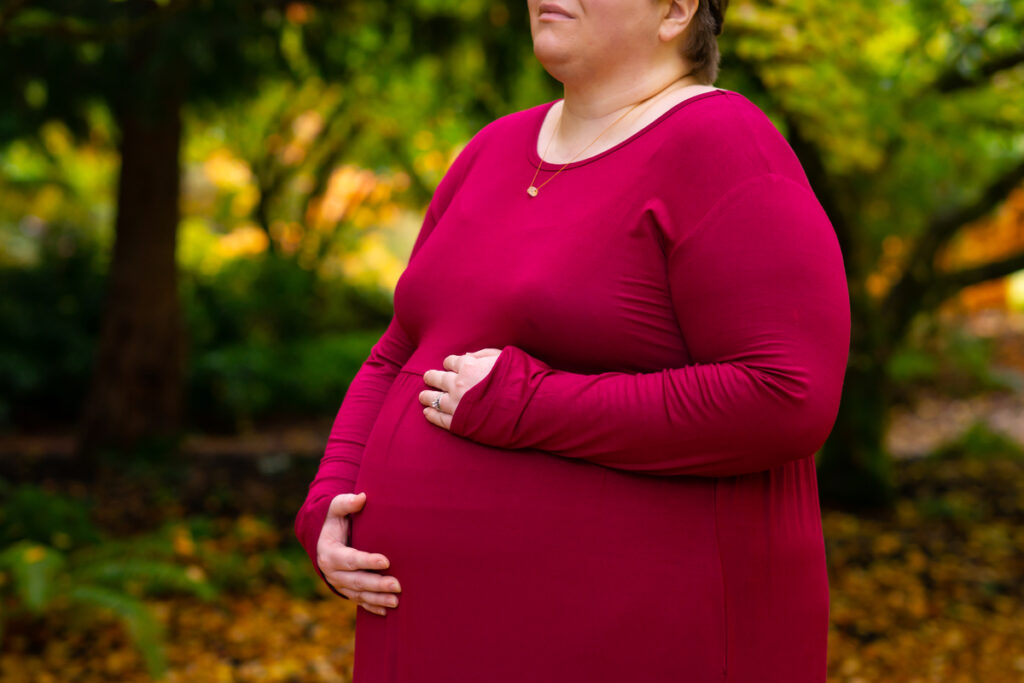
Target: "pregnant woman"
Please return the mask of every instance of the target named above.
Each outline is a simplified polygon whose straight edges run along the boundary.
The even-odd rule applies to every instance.
[[[814,459],[837,415],[849,346],[850,310],[842,256],[832,227],[791,147],[759,108],[740,93],[714,87],[725,0],[528,0],[535,55],[564,86],[564,98],[499,117],[471,138],[438,186],[394,296],[394,317],[351,384],[337,415],[320,468],[296,521],[296,532],[321,577],[335,593],[357,601],[354,671],[355,683],[756,682],[819,683],[825,680],[828,586]]]

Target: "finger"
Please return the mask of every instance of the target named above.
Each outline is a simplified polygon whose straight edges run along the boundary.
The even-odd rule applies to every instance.
[[[332,548],[328,550],[327,565],[334,571],[354,571],[360,569],[367,569],[380,570],[387,569],[390,565],[388,558],[382,554],[363,551],[346,545],[335,544]]]
[[[489,347],[465,354],[477,358],[500,355],[501,349]]]
[[[372,592],[353,590],[345,590],[341,592],[359,605],[376,614],[385,614],[388,607],[397,607],[399,601],[397,596],[390,594],[385,594]]]
[[[386,595],[402,592],[398,579],[392,576],[381,575],[371,571],[358,570],[354,571],[336,570],[326,574],[333,579],[332,584],[338,584],[349,590]]]
[[[399,597],[391,593],[367,592],[359,592],[359,602],[369,604],[379,608],[396,607],[399,603]]]
[[[332,500],[328,512],[328,516],[342,517],[354,511],[357,511],[362,508],[366,500],[365,491],[358,494],[348,493],[336,495]]]
[[[419,400],[422,405],[433,408],[435,398],[439,398],[440,412],[446,412],[451,401],[451,397],[449,393],[435,390],[425,390],[420,392],[419,396]]]
[[[439,390],[450,391],[454,384],[454,380],[458,373],[447,371],[433,369],[425,371],[423,375],[424,381],[427,385]]]
[[[450,431],[450,426],[452,418],[451,414],[440,412],[431,407],[425,407],[423,411],[426,418],[429,422]]]
[[[426,419],[430,422],[438,426],[443,426],[440,421],[439,412],[435,410],[431,407],[424,407],[423,412]]]
[[[383,607],[372,605],[368,605],[364,603],[360,603],[360,606],[372,613],[382,616],[387,616],[387,609]]]
[[[442,365],[445,369],[452,371],[456,373],[460,372],[464,359],[465,354],[451,354],[444,358]]]
[[[438,390],[434,389],[427,389],[421,391],[418,395],[419,402],[425,406],[431,406],[434,397],[438,395]]]

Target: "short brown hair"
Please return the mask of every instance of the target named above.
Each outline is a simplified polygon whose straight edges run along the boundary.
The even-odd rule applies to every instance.
[[[724,17],[728,4],[728,0],[699,0],[697,10],[687,29],[686,35],[682,42],[681,53],[692,65],[692,74],[702,85],[711,85],[717,80],[721,56],[716,37],[722,33]]]

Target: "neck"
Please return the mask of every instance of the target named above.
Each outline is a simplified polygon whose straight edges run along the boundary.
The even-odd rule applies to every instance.
[[[662,96],[684,87],[699,84],[693,76],[686,75],[687,69],[675,63],[660,68],[648,69],[640,73],[625,73],[613,75],[604,79],[576,82],[564,81],[563,100],[558,129],[558,138],[570,144],[575,140],[580,140],[610,124],[631,108],[642,102],[637,109],[641,110],[651,105]],[[626,123],[633,117],[628,114],[622,123]]]

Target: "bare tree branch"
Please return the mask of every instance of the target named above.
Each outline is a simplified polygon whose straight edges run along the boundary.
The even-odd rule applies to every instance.
[[[43,24],[33,24],[21,25],[13,24],[4,16],[0,22],[0,37],[52,37],[74,42],[110,42],[130,37],[151,27],[187,9],[195,0],[171,0],[168,4],[140,17],[115,21],[102,25],[89,25],[73,19],[62,19]]]
[[[1024,269],[1024,250],[1002,260],[938,275],[934,282],[934,287],[940,297],[945,298],[968,286],[1003,277]]]
[[[939,249],[964,225],[984,216],[994,207],[1003,201],[1024,179],[1024,160],[1020,160],[1017,164],[1008,169],[989,184],[975,201],[969,204],[938,212],[929,223],[927,234],[928,239],[922,240],[920,252],[914,256],[927,257],[930,264]]]
[[[882,307],[889,318],[890,334],[899,339],[914,315],[920,308],[919,302],[925,298],[940,279],[949,280],[952,276],[945,274],[937,274],[935,268],[935,256],[963,226],[985,215],[1006,198],[1012,190],[1024,181],[1024,160],[1021,160],[990,183],[976,200],[965,205],[942,210],[933,215],[915,246],[902,276],[889,292]],[[957,277],[964,277],[976,269],[972,269]]]
[[[970,74],[966,75],[955,69],[951,69],[943,73],[932,83],[931,88],[940,93],[947,93],[980,86],[987,84],[993,75],[1000,72],[1024,63],[1024,46],[1019,50],[998,56],[982,64]]]
[[[947,93],[984,85],[994,74],[1014,67],[1024,62],[1024,39],[1021,43],[1020,49],[998,56],[977,66],[972,74],[963,74],[958,66],[969,48],[978,48],[982,43],[983,38],[989,31],[1005,23],[1001,14],[997,14],[983,27],[974,31],[973,40],[963,40],[955,53],[941,73],[929,84],[925,85],[920,94],[930,91],[942,93]],[[1024,26],[1009,21],[1011,27],[1024,35]]]

